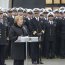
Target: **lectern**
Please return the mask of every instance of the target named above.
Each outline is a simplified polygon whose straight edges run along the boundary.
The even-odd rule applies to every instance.
[[[27,60],[27,43],[30,42],[38,42],[39,37],[38,39],[38,37],[34,37],[24,36],[25,37],[20,36],[19,39],[18,39],[14,42],[25,42],[26,44],[26,65],[28,65]]]

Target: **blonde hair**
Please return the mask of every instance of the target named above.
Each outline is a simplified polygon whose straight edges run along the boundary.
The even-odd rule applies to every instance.
[[[15,20],[15,23],[17,23],[20,18],[23,19],[23,16],[16,16],[14,20]]]

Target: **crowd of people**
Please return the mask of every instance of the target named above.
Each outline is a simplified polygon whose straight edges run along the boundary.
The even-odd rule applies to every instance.
[[[11,8],[7,10],[4,10],[0,9],[0,65],[4,65],[4,60],[9,57],[13,58],[14,60],[14,65],[22,65],[20,64],[24,65],[25,53],[26,55],[25,51],[26,51],[25,47],[26,48],[24,43],[20,44],[22,43],[18,42],[16,43],[15,41],[21,36],[39,37],[39,40],[41,41],[37,42],[34,42],[30,43],[32,44],[28,43],[28,58],[31,58],[32,64],[43,64],[41,59],[44,58],[50,59],[54,58],[58,58],[56,57],[63,59],[65,58],[65,7],[61,7],[57,9],[53,10],[50,8],[40,8],[42,9],[38,8],[30,9],[20,7],[18,8]]]

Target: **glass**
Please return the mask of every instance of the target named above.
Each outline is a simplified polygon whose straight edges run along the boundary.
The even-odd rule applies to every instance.
[[[60,0],[54,0],[54,4],[60,4]]]
[[[52,0],[46,0],[46,4],[52,4]]]
[[[61,0],[61,3],[64,4],[65,4],[65,0]]]

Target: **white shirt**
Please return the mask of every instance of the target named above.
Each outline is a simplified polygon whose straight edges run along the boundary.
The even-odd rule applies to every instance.
[[[35,17],[38,22],[39,20],[39,17],[37,18],[38,17]]]
[[[50,24],[53,24],[53,21],[49,21]]]

